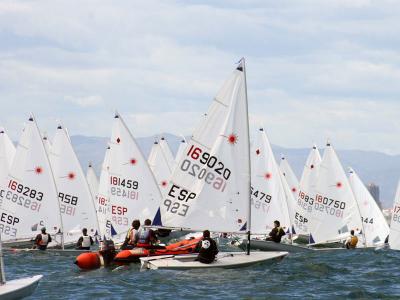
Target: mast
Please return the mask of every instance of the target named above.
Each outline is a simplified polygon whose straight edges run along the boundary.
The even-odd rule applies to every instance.
[[[0,234],[0,286],[5,284],[6,282],[5,274],[4,269],[4,264],[3,255],[2,246],[1,235],[1,231]]]
[[[248,168],[249,172],[248,189],[248,202],[249,206],[248,207],[247,228],[247,255],[250,255],[250,251],[251,229],[251,171],[250,150],[250,143],[248,143]],[[249,125],[248,106],[247,83],[246,76],[246,72],[245,59],[244,56],[240,61],[243,65],[244,79],[245,89],[246,115],[247,129],[248,139],[250,135],[249,129]]]

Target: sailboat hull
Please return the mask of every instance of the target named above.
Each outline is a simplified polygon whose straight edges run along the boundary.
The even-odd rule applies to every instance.
[[[305,252],[309,252],[314,250],[306,246],[293,244],[280,243],[276,243],[272,241],[258,240],[251,240],[250,247],[251,249],[265,251],[284,251],[292,253]],[[243,248],[247,247],[247,240],[243,240],[241,245],[239,246]]]
[[[284,258],[289,252],[253,252],[249,255],[241,252],[223,252],[218,254],[215,261],[210,264],[206,264],[196,261],[197,255],[187,255],[165,256],[154,258],[147,257],[145,258],[141,258],[141,270],[170,269],[174,270],[197,269],[222,268],[238,268],[245,267],[261,263],[278,261]]]
[[[37,287],[40,280],[43,276],[41,275],[36,275],[36,276],[7,281],[5,284],[0,286],[0,299],[3,300],[16,299],[20,299],[29,296],[34,292]]]

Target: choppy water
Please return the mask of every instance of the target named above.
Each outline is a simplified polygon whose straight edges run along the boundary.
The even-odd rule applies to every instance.
[[[5,253],[6,275],[9,280],[29,275],[43,274],[44,277],[35,293],[30,299],[168,299],[194,298],[203,299],[209,298],[218,299],[247,298],[292,299],[310,299],[352,298],[375,299],[379,298],[396,299],[400,298],[400,271],[398,265],[400,261],[400,252],[388,250],[365,250],[345,251],[319,252],[308,254],[292,254],[280,262],[271,265],[267,264],[247,268],[226,270],[192,271],[155,271],[139,272],[139,265],[134,265],[115,270],[103,269],[87,272],[80,271],[73,263],[75,257],[67,257],[54,254]]]

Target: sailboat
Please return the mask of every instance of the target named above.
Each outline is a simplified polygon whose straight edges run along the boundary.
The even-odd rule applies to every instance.
[[[20,299],[32,295],[36,289],[43,275],[37,275],[30,277],[23,278],[7,281],[6,280],[4,268],[3,251],[2,247],[1,234],[0,235],[0,299]]]
[[[63,241],[65,245],[74,245],[82,234],[82,229],[86,228],[89,235],[97,235],[99,228],[96,211],[94,205],[92,195],[84,173],[72,146],[67,130],[63,126],[59,125],[56,131],[49,156],[58,193],[58,198],[61,211],[61,215],[63,223],[64,234]]]
[[[244,58],[218,92],[207,113],[195,130],[189,143],[185,154],[181,159],[169,182],[167,195],[161,204],[158,225],[170,228],[181,228],[194,231],[200,231],[206,228],[214,232],[226,232],[247,234],[250,241],[251,222],[250,211],[251,202],[250,197],[250,158],[246,80]],[[232,253],[220,252],[217,256],[216,261],[210,264],[203,264],[195,260],[197,255],[189,255],[183,256],[177,255],[152,258],[141,258],[142,269],[152,269],[231,268],[245,266],[276,259],[286,256],[287,252],[251,252],[249,247],[247,253],[236,252]]]
[[[305,243],[308,243],[309,239],[310,229],[310,218],[313,210],[314,202],[315,189],[319,171],[319,167],[322,160],[318,148],[314,144],[307,158],[300,181],[299,186],[299,190],[297,194],[297,204],[298,212],[297,225],[300,234],[300,230],[304,237],[306,235]]]
[[[349,182],[356,200],[361,217],[363,228],[365,240],[365,246],[369,247],[384,246],[385,241],[389,234],[389,227],[383,214],[376,202],[370,193],[354,170],[350,168]]]
[[[172,161],[168,161],[168,149],[165,153],[164,151],[166,148],[169,149],[168,145],[162,147],[161,142],[155,141],[151,149],[150,154],[148,158],[148,163],[153,173],[157,183],[163,195],[165,195],[167,186],[174,166],[170,165]]]
[[[22,244],[32,246],[31,239],[35,237],[40,231],[42,227],[46,227],[49,234],[54,235],[63,231],[63,227],[58,199],[58,194],[54,179],[53,173],[39,129],[33,116],[31,116],[26,124],[20,139],[13,162],[6,180],[2,181],[1,202],[0,212],[5,217],[0,219],[0,223],[3,227],[3,239],[8,246],[18,245]]]
[[[290,188],[274,157],[272,149],[264,129],[260,128],[251,153],[252,173],[252,196],[251,194],[252,208],[251,220],[252,226],[252,231],[263,236],[252,239],[250,244],[252,249],[256,249],[266,251],[281,251],[298,252],[311,251],[308,248],[293,244],[292,237],[296,233],[293,220],[297,216],[295,199],[293,191]],[[272,229],[274,220],[279,220],[281,228],[289,235],[289,241],[278,243],[271,241],[266,241],[265,238]],[[245,239],[242,244],[247,244]]]
[[[396,192],[394,201],[393,206],[391,221],[389,239],[389,243],[390,249],[396,250],[400,250],[400,181],[399,181]]]
[[[7,176],[15,155],[16,150],[14,145],[13,143],[5,131],[4,128],[0,128],[0,181],[1,181],[5,180]]]
[[[158,186],[151,170],[145,158],[128,128],[120,115],[116,113],[114,119],[114,123],[111,136],[110,147],[108,188],[110,192],[107,210],[107,227],[110,231],[112,237],[115,242],[122,242],[125,238],[126,234],[134,219],[139,219],[142,223],[147,219],[153,220],[159,208],[162,197]]]
[[[351,230],[362,233],[363,226],[361,221],[361,217],[350,184],[341,164],[330,142],[328,142],[326,146],[322,160],[319,166],[318,178],[312,196],[308,199],[311,200],[312,211],[310,215],[310,245],[325,244],[339,242],[345,239],[349,236]],[[300,198],[305,196],[300,194]]]

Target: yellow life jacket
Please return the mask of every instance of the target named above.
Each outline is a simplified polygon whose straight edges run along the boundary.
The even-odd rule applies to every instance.
[[[351,239],[349,244],[351,245],[348,245],[352,248],[356,248],[358,241],[358,237],[356,236],[351,236]]]

